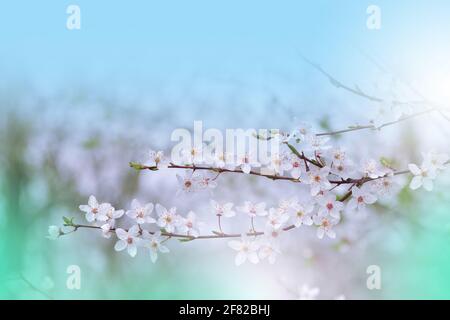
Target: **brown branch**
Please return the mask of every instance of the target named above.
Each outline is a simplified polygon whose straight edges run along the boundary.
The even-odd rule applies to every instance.
[[[224,173],[223,172],[246,174],[241,170],[233,170],[218,168],[201,166],[189,165],[177,165],[171,164],[167,167],[170,169],[202,170]],[[338,186],[341,185],[350,184],[361,185],[370,181],[376,180],[389,177],[390,175],[386,173],[386,175],[375,178],[363,177],[356,179],[348,178],[350,179],[329,180],[330,183]],[[294,182],[301,183],[301,179],[296,179],[291,177],[274,175],[265,175],[259,172],[251,171],[248,174],[257,176],[264,177],[274,180],[282,180]],[[149,166],[133,163],[129,165],[137,170],[144,170],[157,171],[160,169],[156,166]],[[395,171],[392,175],[400,175],[409,173],[409,170],[404,170],[400,171]],[[315,166],[323,167],[322,165],[318,164],[314,161]],[[300,154],[301,160],[304,157]]]
[[[322,164],[315,160],[310,159],[303,154],[304,153],[300,154],[296,148],[287,142],[285,142],[285,143],[291,151],[294,154],[300,159],[312,164],[317,167],[322,168],[323,166]]]
[[[189,165],[179,165],[171,164],[167,167],[170,169],[181,169],[192,170],[196,171],[199,170],[203,170],[215,172],[220,174],[223,173],[233,173],[246,174],[241,169],[237,169],[233,170],[221,168],[203,166]],[[266,175],[259,172],[254,171],[250,171],[248,174],[267,178],[273,180],[287,180],[293,182],[300,182],[300,180],[295,178],[275,175]],[[150,166],[142,165],[137,163],[131,162],[129,166],[137,170],[146,170],[157,171],[160,169],[156,166]]]

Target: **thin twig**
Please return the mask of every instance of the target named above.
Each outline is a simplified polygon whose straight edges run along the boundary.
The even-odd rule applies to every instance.
[[[355,126],[351,128],[329,132],[317,134],[317,136],[329,136],[349,132],[360,130],[369,129],[380,129],[387,126],[406,120],[413,118],[420,115],[436,111],[445,119],[450,122],[450,118],[445,115],[439,107],[427,100],[419,101],[405,101],[393,100],[392,103],[396,105],[402,105],[421,104],[431,106],[431,108],[421,112],[404,117],[396,121],[389,122],[378,127],[374,126],[373,124],[369,125]],[[384,102],[387,100],[380,97],[368,94],[364,92],[358,87],[354,89],[343,83],[324,70],[321,66],[313,62],[304,56],[301,57],[314,68],[326,77],[327,77],[331,84],[337,88],[345,90],[353,94],[366,99],[373,102]]]
[[[401,122],[421,116],[429,113],[438,111],[437,109],[433,108],[426,110],[409,115],[400,118],[400,119],[393,121],[387,122],[379,126],[378,127],[372,124],[368,125],[360,125],[341,130],[326,132],[316,134],[316,136],[331,136],[349,132],[368,129],[373,129],[373,130],[377,129],[379,130],[385,127],[393,125]]]
[[[175,233],[161,232],[161,235],[170,238],[178,238],[191,240],[212,239],[236,238],[242,237],[242,234],[224,234],[226,233],[219,234],[215,233],[214,235],[203,235],[196,237],[189,235],[179,234]],[[82,228],[95,229],[101,229],[101,227],[97,226],[78,224],[73,225],[77,230]],[[259,236],[264,235],[264,232],[255,230],[251,232],[246,233],[247,236]],[[294,224],[289,226],[282,229],[284,231],[288,231],[295,228]],[[109,232],[114,232],[117,230],[113,227]],[[154,234],[156,232],[149,231],[150,234]]]

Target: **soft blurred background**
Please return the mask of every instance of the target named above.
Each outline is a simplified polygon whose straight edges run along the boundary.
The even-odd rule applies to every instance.
[[[309,58],[345,84],[389,100],[428,100],[450,109],[450,4],[447,0],[413,1],[320,0],[316,1],[142,1],[12,1],[0,7],[0,298],[65,299],[153,299],[214,298],[295,299],[298,285],[320,286],[320,298],[331,299],[344,294],[348,299],[450,298],[450,175],[438,177],[434,193],[401,191],[397,197],[381,202],[371,213],[340,228],[337,241],[319,241],[310,229],[297,230],[288,236],[276,264],[234,266],[234,253],[223,240],[205,242],[169,243],[171,251],[153,264],[143,251],[135,259],[113,250],[114,242],[93,231],[82,230],[53,242],[45,238],[48,225],[61,224],[61,216],[72,216],[78,223],[84,220],[77,207],[91,194],[118,207],[128,207],[133,198],[195,211],[206,221],[212,220],[207,194],[175,197],[177,188],[174,172],[138,173],[128,167],[128,161],[140,159],[149,148],[170,150],[170,133],[177,128],[192,128],[193,120],[202,120],[205,128],[291,128],[296,118],[314,123],[322,130],[343,128],[355,124],[366,124],[377,112],[379,105],[336,87],[302,57]],[[335,138],[333,142],[346,146],[355,159],[366,156],[393,158],[401,168],[410,161],[420,161],[420,152],[432,149],[449,153],[450,124],[436,112],[380,131],[362,131]],[[213,198],[235,202],[264,199],[270,206],[298,193],[298,186],[283,182],[274,182],[249,177],[223,176]],[[382,270],[382,290],[366,289],[366,267],[377,264]],[[81,30],[66,29],[66,7],[74,3],[81,8]],[[381,10],[381,30],[369,30],[366,25],[368,5],[377,5]],[[78,265],[81,269],[81,290],[66,288],[67,266]],[[224,227],[238,231],[243,225],[227,223]],[[407,177],[397,180],[407,184]]]

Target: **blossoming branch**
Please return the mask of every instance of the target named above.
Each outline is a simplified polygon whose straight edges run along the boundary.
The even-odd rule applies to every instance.
[[[413,191],[421,187],[428,191],[433,190],[433,182],[449,163],[449,155],[432,152],[423,155],[423,162],[419,165],[410,163],[407,170],[395,170],[389,162],[365,159],[359,162],[353,161],[344,148],[330,145],[330,138],[324,134],[315,134],[308,124],[302,123],[289,133],[271,132],[265,137],[255,137],[266,141],[276,139],[278,145],[275,153],[271,153],[269,165],[263,166],[252,153],[236,154],[222,151],[211,145],[200,144],[182,150],[180,158],[169,160],[162,151],[150,151],[147,158],[141,163],[131,162],[130,166],[138,170],[161,170],[176,169],[184,171],[183,175],[176,174],[180,192],[190,193],[216,189],[220,175],[227,173],[259,176],[275,180],[282,180],[304,185],[306,189],[299,190],[298,197],[280,201],[276,206],[269,207],[263,202],[256,203],[248,201],[236,206],[232,202],[220,203],[211,199],[211,214],[216,217],[217,226],[206,226],[192,210],[181,215],[175,207],[167,208],[160,204],[147,203],[142,205],[137,199],[132,201],[129,210],[117,210],[109,203],[99,203],[94,196],[90,196],[87,204],[79,207],[89,224],[76,224],[73,218],[64,218],[64,227],[50,226],[48,238],[53,239],[86,228],[99,230],[104,238],[116,238],[115,251],[126,250],[133,258],[141,247],[148,251],[153,262],[157,260],[158,254],[170,252],[165,243],[171,239],[187,242],[197,240],[234,238],[228,243],[230,247],[237,252],[235,260],[237,266],[247,261],[254,263],[266,259],[273,264],[281,251],[280,240],[288,231],[300,228],[314,227],[318,238],[334,238],[344,212],[351,214],[364,210],[381,198],[398,190],[399,186],[394,176],[409,174],[413,176],[409,186]],[[222,219],[231,219],[238,215],[247,216],[248,224],[243,232],[223,230]],[[116,227],[117,220],[128,218],[132,226],[128,228]],[[256,229],[256,222],[264,225],[263,229]],[[353,130],[340,130],[337,134]]]

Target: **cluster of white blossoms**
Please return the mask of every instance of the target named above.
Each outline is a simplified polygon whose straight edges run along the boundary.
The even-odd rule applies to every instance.
[[[238,252],[235,260],[236,266],[248,261],[255,263],[267,258],[271,265],[275,262],[277,255],[281,253],[279,240],[286,231],[304,226],[316,226],[318,239],[322,239],[325,235],[330,238],[335,238],[334,226],[339,223],[341,211],[345,208],[332,194],[327,195],[323,192],[305,202],[301,202],[295,199],[283,200],[275,207],[267,208],[264,202],[256,203],[246,201],[234,211],[234,203],[220,203],[214,200],[210,201],[211,213],[218,217],[232,218],[239,214],[249,217],[251,222],[248,232],[232,236],[240,239],[230,241],[229,246]],[[194,240],[200,236],[200,230],[205,224],[199,221],[195,213],[191,211],[185,216],[179,215],[175,207],[168,209],[159,204],[153,205],[152,203],[142,204],[134,198],[128,211],[117,210],[109,203],[99,203],[94,196],[90,196],[87,205],[80,205],[79,209],[85,214],[85,219],[94,227],[98,228],[106,239],[115,233],[117,241],[114,247],[116,251],[126,250],[130,256],[135,257],[140,246],[149,249],[151,260],[156,261],[158,252],[165,253],[169,251],[163,243],[173,237],[190,240]],[[117,219],[127,216],[132,223],[128,229],[116,227]],[[51,226],[49,237],[56,238],[65,233],[55,226]],[[264,227],[263,231],[257,231],[254,226],[255,222],[263,223]],[[220,232],[216,232],[217,237],[231,235],[224,232],[219,224]],[[358,189],[358,195],[366,199],[366,194]],[[151,225],[155,226],[153,231],[148,230]],[[71,225],[76,228],[80,225]]]
[[[329,144],[330,137],[318,136],[311,131],[311,125],[302,123],[290,133],[274,132],[270,131],[266,137],[258,137],[254,139],[270,140],[277,139],[279,146],[274,153],[269,155],[270,162],[264,166],[251,151],[240,155],[229,152],[216,151],[213,145],[205,146],[194,146],[188,149],[181,150],[182,158],[170,160],[165,157],[163,151],[150,151],[148,157],[142,164],[155,170],[170,168],[183,168],[188,169],[184,177],[177,175],[183,191],[189,192],[203,189],[216,187],[217,172],[230,171],[240,172],[246,174],[254,173],[263,175],[288,176],[295,180],[311,185],[311,195],[316,195],[322,190],[328,189],[332,186],[327,178],[329,175],[344,179],[367,177],[374,179],[390,175],[393,171],[373,159],[365,159],[359,165],[350,159],[343,148],[335,148]],[[211,171],[204,174],[198,170],[211,169]]]
[[[129,210],[116,210],[110,203],[99,203],[94,196],[90,197],[87,205],[80,206],[80,210],[84,212],[86,220],[102,231],[103,236],[109,238],[113,233],[118,239],[114,249],[118,251],[126,250],[133,258],[140,247],[148,249],[153,263],[157,258],[157,254],[168,252],[165,242],[172,238],[188,241],[199,239],[230,238],[229,246],[238,252],[235,259],[236,266],[248,261],[254,263],[266,259],[273,264],[280,253],[280,240],[286,232],[294,229],[308,227],[314,228],[318,238],[336,238],[335,227],[339,225],[343,214],[354,214],[365,209],[382,197],[396,192],[399,188],[394,179],[396,175],[410,173],[414,176],[410,185],[411,190],[422,186],[427,190],[432,190],[434,180],[450,161],[447,155],[433,152],[426,154],[421,165],[409,164],[409,171],[398,171],[391,167],[388,161],[365,159],[361,161],[353,161],[344,149],[330,145],[329,137],[312,133],[310,125],[303,123],[290,133],[271,132],[265,137],[256,138],[267,141],[274,139],[280,144],[277,153],[271,155],[269,165],[265,168],[249,153],[242,156],[221,152],[211,152],[205,157],[203,146],[182,150],[182,160],[168,160],[162,151],[151,151],[147,159],[141,164],[132,163],[133,167],[140,170],[160,170],[179,169],[187,171],[183,176],[176,174],[180,187],[179,192],[189,193],[201,190],[212,190],[217,187],[217,181],[221,173],[231,172],[263,176],[274,180],[281,179],[294,182],[305,187],[299,188],[298,197],[281,201],[278,206],[267,208],[265,203],[254,203],[248,200],[236,207],[232,202],[222,203],[211,200],[211,212],[217,217],[219,231],[214,227],[206,228],[205,224],[198,221],[195,213],[191,211],[184,215],[178,214],[175,207],[167,209],[159,204],[142,204],[133,199]],[[225,233],[221,225],[221,217],[232,218],[238,214],[244,214],[250,218],[248,229],[240,233]],[[134,223],[127,229],[116,227],[116,221],[126,215]],[[49,238],[54,239],[65,233],[59,227],[51,226],[49,230]],[[65,220],[65,225],[76,228],[85,227]],[[208,229],[208,233],[201,235],[200,227]],[[144,227],[153,225],[152,231]]]
[[[185,216],[178,215],[175,207],[168,209],[159,204],[155,205],[151,203],[141,204],[138,200],[134,199],[131,203],[130,209],[125,212],[122,210],[115,210],[111,204],[107,203],[103,203],[99,204],[97,200],[94,196],[90,196],[87,205],[80,205],[79,209],[84,212],[86,220],[101,229],[103,237],[110,238],[114,232],[118,240],[114,247],[116,251],[121,251],[126,249],[129,255],[135,257],[139,247],[148,248],[153,263],[157,260],[158,252],[166,253],[170,251],[163,245],[164,241],[170,238],[170,234],[178,232],[189,237],[197,237],[199,234],[199,227],[202,225],[197,220],[195,213],[191,211]],[[115,228],[116,220],[124,216],[124,213],[132,222],[132,226],[127,229],[121,228]],[[152,224],[157,226],[156,231],[149,231],[145,227]],[[153,215],[153,211],[156,211],[156,215]]]

